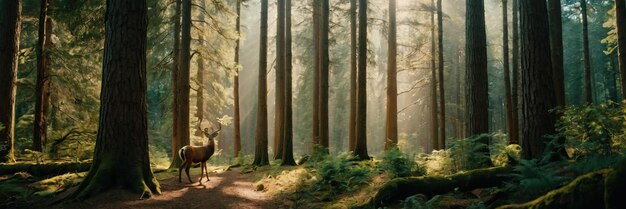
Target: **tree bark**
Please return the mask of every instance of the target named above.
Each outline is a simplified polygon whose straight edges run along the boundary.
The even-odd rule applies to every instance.
[[[438,64],[439,64],[438,68],[439,70],[438,74],[439,96],[440,118],[440,132],[438,144],[438,149],[446,149],[445,143],[446,139],[446,108],[445,101],[444,74],[443,37],[443,19],[442,4],[442,0],[437,0],[437,9],[438,43]]]
[[[147,114],[146,91],[147,93],[146,72],[147,9],[145,0],[128,1],[122,0],[107,0],[107,8],[105,18],[105,41],[102,82],[100,117],[93,162],[90,172],[70,198],[83,199],[97,194],[111,188],[120,188],[140,194],[149,196],[154,193],[160,193],[159,184],[151,171],[148,153]]]
[[[357,0],[350,0],[350,22],[351,44],[350,67],[350,107],[349,130],[349,151],[354,153],[356,142],[356,126],[357,104],[357,4]]]
[[[276,66],[275,73],[276,77],[275,84],[275,107],[274,130],[274,159],[282,159],[282,144],[284,140],[284,136],[285,126],[284,122],[285,116],[285,84],[286,86],[285,77],[285,0],[277,0],[277,15],[276,56]]]
[[[589,48],[588,24],[587,7],[587,0],[580,0],[581,6],[582,19],[583,33],[583,52],[585,79],[584,78],[585,84],[585,104],[593,104],[593,86],[592,79],[591,64]]]
[[[255,158],[253,164],[259,166],[269,165],[268,149],[267,116],[267,100],[266,95],[267,83],[266,79],[267,75],[267,50],[268,34],[267,36],[268,28],[268,0],[261,0],[260,38],[259,67],[258,99],[258,105],[256,123],[255,146]]]
[[[237,0],[236,7],[236,12],[237,16],[236,21],[236,31],[238,36],[236,41],[235,52],[235,62],[238,66],[237,67],[236,74],[234,77],[234,82],[233,86],[234,92],[234,156],[235,158],[239,157],[241,150],[241,139],[240,122],[239,87],[239,69],[240,61],[239,54],[241,38],[241,0]]]
[[[178,143],[181,148],[190,144],[189,114],[190,110],[189,106],[190,104],[190,64],[191,52],[190,48],[191,34],[191,0],[182,0],[182,6],[181,41],[179,63],[180,69],[179,67],[177,94],[177,102],[178,116],[177,120],[178,124],[177,137]],[[178,154],[176,154],[173,158],[177,158]],[[179,151],[178,147],[174,150]]]
[[[517,120],[514,116],[513,109],[515,105],[513,102],[512,94],[510,73],[509,56],[509,49],[508,16],[508,4],[507,0],[502,0],[503,24],[503,65],[504,75],[505,97],[505,101],[507,120],[507,124],[509,139],[509,143],[513,142],[513,136],[518,136],[518,131]]]
[[[554,86],[555,94],[558,106],[564,107],[566,105],[565,96],[564,76],[563,57],[562,18],[561,1],[559,0],[549,0],[548,2],[549,18],[551,55],[552,55],[551,59],[553,71],[554,81]]]
[[[179,98],[178,91],[179,87],[179,83],[178,76],[179,78],[180,60],[180,49],[181,9],[181,0],[175,0],[175,13],[172,18],[172,20],[174,23],[174,46],[172,56],[173,56],[172,79],[172,92],[173,96],[172,107],[172,133],[171,160],[170,169],[178,169],[182,163],[182,160],[178,156],[178,150],[184,146],[180,139],[178,135],[179,125],[178,121],[180,116],[178,102]]]
[[[550,45],[547,8],[545,3],[532,1],[520,1],[521,35],[521,40],[523,100],[523,115],[522,148],[524,158],[528,159],[541,157],[545,148],[546,142],[544,136],[555,133],[555,126],[556,120],[555,113],[550,111],[556,107],[555,91],[545,91],[554,87],[551,60]]]
[[[21,17],[22,3],[20,0],[14,1],[0,1],[0,67],[0,95],[0,126],[4,127],[0,129],[0,162],[14,162],[14,125],[15,103],[16,85],[18,61],[19,45],[21,26]]]
[[[431,147],[430,151],[439,149],[439,121],[438,117],[439,115],[437,98],[437,78],[436,57],[436,53],[435,22],[435,10],[432,10],[431,13],[431,96],[431,124]],[[435,1],[431,0],[431,5],[433,9],[435,6]]]
[[[397,44],[396,35],[397,31],[396,20],[396,0],[389,0],[389,23],[387,69],[387,102],[386,125],[385,150],[389,150],[398,144],[397,108],[397,59]]]
[[[519,56],[520,52],[519,41],[519,0],[513,0],[512,5],[512,30],[513,34],[512,37],[512,64],[511,68],[512,72],[511,102],[512,107],[511,110],[512,114],[512,118],[513,127],[516,128],[515,132],[511,131],[509,133],[509,144],[519,144],[519,135],[520,130],[519,123],[519,112],[520,104],[519,96],[520,86],[519,82],[520,80],[519,75],[520,71]]]
[[[204,61],[202,57],[199,53],[197,57],[196,55],[197,72],[196,76],[197,82],[200,86],[198,88],[196,98],[196,116],[198,119],[198,121],[202,121],[204,118],[203,119],[204,113],[204,71],[205,73]],[[204,39],[203,35],[200,34],[198,38],[200,42],[199,43],[204,43]],[[199,130],[195,132],[195,135],[198,136],[202,137],[203,135],[202,131]],[[203,15],[201,15],[200,19],[204,19]],[[206,47],[202,44],[201,45],[201,47]]]
[[[330,13],[329,0],[322,0],[322,17],[321,40],[321,58],[320,81],[320,105],[319,118],[320,122],[319,126],[320,136],[319,135],[320,144],[327,152],[329,148],[329,72],[330,68],[329,45],[330,21]]]
[[[622,0],[615,0],[616,12],[616,20],[618,39],[618,56],[619,64],[621,79],[621,86],[622,98],[626,98],[626,2]]]
[[[281,165],[296,165],[293,155],[293,134],[292,101],[292,49],[291,13],[292,5],[291,0],[286,0],[285,10],[285,19],[286,17],[285,26],[285,117],[284,140],[282,150],[282,161]]]
[[[358,68],[357,83],[358,87],[357,94],[357,113],[356,122],[357,120],[356,129],[356,139],[354,156],[355,155],[361,160],[369,160],[369,156],[367,150],[366,120],[367,106],[366,83],[367,75],[366,71],[367,65],[367,7],[368,3],[367,0],[359,0],[358,8],[359,20],[359,27],[358,40],[359,44],[358,49]]]
[[[40,11],[38,35],[37,50],[37,79],[35,89],[35,95],[36,99],[35,106],[35,116],[33,124],[34,129],[33,136],[33,143],[32,150],[42,152],[47,140],[47,109],[49,101],[49,84],[48,75],[50,70],[48,48],[50,47],[51,23],[49,20],[48,14],[49,0],[40,0]]]
[[[319,97],[321,88],[320,87],[321,82],[320,78],[321,68],[321,27],[322,23],[321,18],[321,6],[322,0],[312,0],[313,8],[313,29],[314,49],[315,53],[314,70],[313,104],[313,112],[312,133],[313,131],[312,141],[313,151],[320,145],[320,108],[321,102]]]
[[[467,0],[466,13],[467,11],[466,26],[466,63],[467,79],[466,86],[468,98],[467,108],[469,116],[469,135],[478,135],[488,133],[489,129],[488,104],[488,86],[486,38],[484,8],[484,0]]]

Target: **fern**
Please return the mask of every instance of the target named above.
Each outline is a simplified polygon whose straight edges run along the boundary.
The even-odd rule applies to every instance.
[[[394,147],[387,151],[384,156],[382,161],[378,167],[385,171],[389,174],[391,178],[400,177],[405,177],[415,175],[422,175],[425,173],[424,169],[418,166],[418,164],[407,155],[402,153],[399,148],[394,146]]]
[[[349,154],[345,153],[338,156],[327,155],[326,159],[316,164],[315,170],[317,171],[316,177],[318,181],[312,186],[313,190],[322,190],[339,193],[345,191],[352,191],[355,187],[370,182],[373,173],[369,167],[358,165],[359,164],[353,165],[353,156]]]
[[[563,162],[555,162],[544,164],[538,163],[539,161],[535,159],[533,160],[522,160],[517,161],[520,163],[514,167],[514,172],[510,175],[512,178],[512,182],[507,182],[505,188],[516,193],[515,198],[520,201],[527,201],[543,194],[553,189],[563,185],[569,178],[557,175],[557,171],[562,171]]]

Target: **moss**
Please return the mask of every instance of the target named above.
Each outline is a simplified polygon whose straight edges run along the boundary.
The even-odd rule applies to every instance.
[[[513,170],[509,167],[494,167],[490,168],[479,169],[447,176],[428,176],[418,177],[396,178],[386,183],[367,204],[376,208],[382,205],[387,205],[399,200],[403,200],[411,195],[422,194],[430,197],[446,193],[457,189],[461,191],[466,191],[478,188],[486,188],[500,185],[510,177],[504,176]]]
[[[91,162],[63,162],[61,163],[47,163],[43,164],[27,163],[0,164],[0,175],[13,174],[19,172],[26,172],[34,176],[56,176],[56,175],[74,172],[81,172],[88,171],[91,165]]]
[[[562,208],[577,209],[600,208],[604,205],[604,201],[603,196],[604,192],[604,177],[611,171],[608,169],[594,172],[580,176],[570,183],[558,189],[551,191],[544,195],[532,201],[522,204],[501,206],[497,209],[515,209],[519,208],[542,209],[553,209]]]
[[[70,173],[42,180],[29,185],[29,187],[33,188],[39,191],[34,193],[34,195],[41,196],[45,196],[52,195],[64,191],[69,188],[80,184],[86,175],[88,173],[84,172],[82,173]]]
[[[605,204],[606,209],[612,209],[623,208],[626,204],[626,200],[623,195],[626,194],[626,160],[622,160],[618,165],[613,172],[609,173],[609,174],[605,180],[605,192],[604,190],[605,198]]]

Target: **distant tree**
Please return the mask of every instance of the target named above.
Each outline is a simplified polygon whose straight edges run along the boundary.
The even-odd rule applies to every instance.
[[[147,111],[146,94],[147,90],[146,75],[147,9],[145,0],[128,1],[124,0],[107,0],[107,8],[105,18],[105,40],[99,125],[92,166],[88,174],[70,198],[75,199],[83,199],[97,194],[111,188],[120,188],[140,194],[149,196],[154,193],[160,193],[159,185],[151,170],[148,150]]]
[[[366,76],[367,60],[367,8],[368,3],[367,0],[359,0],[358,8],[359,20],[359,27],[358,40],[359,44],[358,49],[358,56],[357,95],[356,137],[354,155],[363,160],[368,160],[369,156],[367,150],[366,116],[367,108],[366,82],[367,78]]]
[[[389,29],[388,34],[387,79],[387,102],[386,125],[386,136],[384,140],[385,144],[385,150],[389,150],[398,144],[398,139],[397,108],[397,59],[397,44],[396,35],[397,31],[396,24],[396,0],[389,0]]]
[[[580,0],[580,6],[582,18],[583,34],[583,50],[584,68],[585,76],[584,81],[585,85],[585,93],[584,91],[585,99],[585,104],[593,104],[593,87],[591,67],[591,61],[589,49],[589,36],[588,25],[587,4],[587,0]]]
[[[319,138],[320,145],[326,149],[330,148],[329,147],[329,78],[330,64],[329,45],[330,23],[330,13],[329,0],[321,0],[322,2],[321,14],[322,14],[321,36],[320,40],[321,48],[321,55],[320,84],[320,95],[319,93],[320,101],[319,111],[320,117],[319,129],[320,133]]]
[[[521,32],[521,45],[523,100],[523,115],[522,148],[524,158],[529,159],[533,158],[536,159],[541,157],[544,151],[546,143],[544,136],[555,133],[555,124],[556,120],[555,113],[550,111],[556,107],[555,91],[544,91],[554,87],[553,75],[551,67],[550,36],[548,23],[548,11],[545,2],[539,1],[527,1],[523,0],[519,2],[520,6]]]
[[[267,114],[267,100],[266,95],[267,83],[266,79],[267,75],[267,47],[268,35],[267,36],[268,29],[268,0],[261,0],[260,38],[259,67],[259,73],[258,77],[259,81],[258,92],[258,104],[256,122],[255,157],[253,165],[263,166],[269,164],[268,151]]]
[[[444,54],[443,47],[443,19],[442,4],[442,0],[437,0],[437,9],[438,43],[438,78],[439,92],[440,122],[440,131],[438,145],[438,149],[445,149],[446,133],[446,113],[444,79],[444,59],[443,52]]]
[[[618,57],[620,70],[622,91],[622,98],[626,98],[626,2],[621,0],[615,0],[616,12],[616,20],[618,39]]]
[[[512,62],[511,69],[512,73],[511,92],[511,99],[512,125],[516,130],[515,132],[509,131],[509,144],[519,144],[519,115],[520,101],[519,97],[520,89],[520,80],[519,76],[520,72],[520,63],[519,65],[520,57],[519,34],[519,0],[513,0],[512,5],[512,43]]]
[[[354,152],[356,143],[356,127],[357,105],[357,0],[350,0],[350,35],[351,39],[350,60],[350,107],[349,130],[349,151]]]
[[[173,97],[172,106],[172,143],[171,150],[172,162],[170,165],[170,169],[175,169],[179,168],[182,163],[181,159],[178,157],[178,150],[186,145],[180,138],[178,133],[179,129],[179,117],[181,116],[178,103],[179,97],[178,91],[179,87],[179,81],[180,57],[180,51],[181,15],[181,10],[182,0],[175,0],[175,4],[174,9],[175,11],[171,21],[174,22],[174,44],[172,56],[173,57],[172,72],[172,93]]]
[[[312,140],[312,144],[314,149],[320,145],[320,112],[321,101],[320,100],[320,96],[321,87],[320,89],[321,81],[321,65],[322,53],[321,44],[322,22],[322,11],[321,5],[323,0],[312,0],[313,12],[313,34],[315,58],[314,65],[313,75],[314,79],[313,94],[313,106]]]
[[[467,107],[469,118],[469,135],[477,135],[489,132],[488,115],[488,87],[486,38],[485,23],[484,0],[467,0],[466,11],[466,67],[467,79],[466,86],[468,98]]]
[[[51,22],[48,14],[49,0],[40,0],[40,6],[39,23],[37,48],[37,79],[35,89],[36,104],[35,105],[35,116],[33,124],[34,129],[33,136],[33,143],[32,150],[43,152],[43,148],[47,142],[47,117],[50,95],[50,90],[49,77],[50,66],[48,49],[52,46],[50,41],[51,33]]]
[[[518,135],[518,127],[517,118],[513,116],[514,112],[513,109],[516,108],[514,103],[512,102],[513,100],[511,92],[512,91],[511,86],[510,70],[509,59],[509,52],[508,13],[508,4],[507,0],[502,0],[503,24],[503,49],[502,47],[503,55],[503,67],[504,75],[505,97],[505,101],[507,120],[507,124],[508,134],[510,138]]]
[[[282,159],[282,150],[284,138],[285,125],[284,121],[285,117],[285,70],[285,20],[285,0],[277,0],[277,21],[276,47],[276,65],[275,73],[276,77],[275,84],[275,97],[274,140],[274,159]]]
[[[554,78],[554,86],[555,94],[557,101],[557,105],[562,107],[566,105],[565,100],[564,68],[563,63],[563,52],[562,21],[561,0],[548,0],[549,19],[550,35],[550,40],[552,60],[551,59]]]
[[[203,121],[204,117],[204,81],[205,65],[204,60],[201,56],[197,56],[196,59],[197,68],[196,77],[196,81],[199,85],[198,89],[196,91],[196,116],[198,119],[198,121]],[[205,40],[203,35],[201,33],[198,37],[198,39],[200,43],[204,43]],[[202,137],[203,132],[199,130],[195,132],[195,135],[198,136]],[[199,19],[203,20],[205,16],[201,15],[200,15]],[[204,44],[199,44],[203,47],[206,47],[202,45]]]
[[[292,96],[292,45],[291,14],[292,4],[291,0],[286,0],[285,11],[286,9],[285,16],[286,20],[285,25],[285,90],[285,119],[284,138],[282,150],[282,161],[281,165],[296,165],[293,155],[293,139]]]
[[[435,24],[435,1],[431,0],[431,4],[432,8],[430,17],[431,29],[431,96],[430,94],[431,108],[432,112],[431,113],[431,150],[435,150],[439,149],[439,122],[438,115],[439,117],[437,90],[438,85],[437,85],[436,50]]]
[[[241,122],[240,117],[240,108],[239,101],[240,103],[239,90],[239,65],[237,71],[234,77],[234,82],[233,86],[234,94],[234,151],[234,157],[239,157],[241,150],[241,130],[240,126]],[[240,65],[239,56],[241,37],[241,8],[242,0],[237,0],[236,5],[236,29],[237,35],[235,50],[235,64]]]
[[[16,84],[19,46],[21,27],[21,19],[22,1],[18,0],[12,1],[0,1],[0,67],[0,95],[0,126],[5,127],[0,129],[0,162],[14,162],[14,124],[15,104]]]

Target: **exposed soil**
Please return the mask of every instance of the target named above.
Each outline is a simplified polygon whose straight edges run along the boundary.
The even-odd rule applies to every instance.
[[[270,195],[263,192],[255,190],[254,177],[252,174],[240,174],[238,168],[220,173],[209,173],[210,181],[206,182],[206,178],[203,180],[202,185],[196,182],[191,184],[183,177],[183,183],[179,183],[177,177],[163,180],[158,179],[161,186],[162,194],[154,196],[148,199],[139,199],[140,195],[117,190],[110,191],[82,202],[56,205],[51,208],[99,208],[104,209],[145,208],[183,208],[187,209],[200,208],[225,209],[229,208],[246,209],[268,209],[277,207],[271,199]],[[196,181],[199,179],[199,175],[192,175],[192,180]]]

